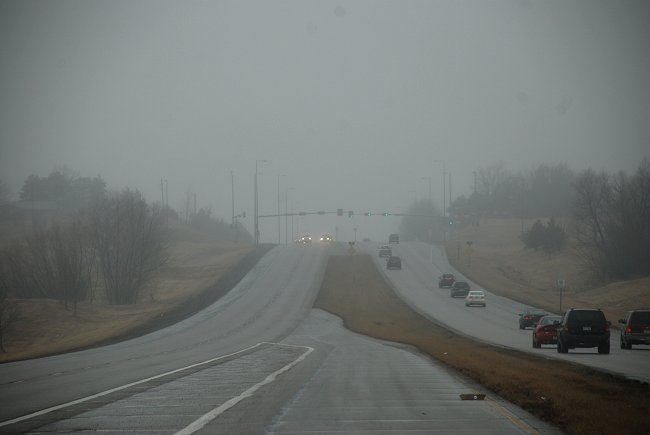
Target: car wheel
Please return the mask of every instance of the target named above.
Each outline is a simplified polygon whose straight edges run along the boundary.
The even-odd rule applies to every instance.
[[[598,353],[601,354],[609,354],[610,352],[610,343],[608,342],[604,343],[599,344],[598,349]]]
[[[568,353],[568,347],[563,343],[559,340],[558,339],[558,343],[557,348],[559,353]]]
[[[524,329],[523,323],[522,325],[520,322],[519,327],[519,329],[522,330]]]
[[[532,339],[533,344],[533,348],[541,348],[541,344],[537,341],[534,335],[533,336],[533,341]]]
[[[620,347],[621,349],[625,349],[626,347],[625,343],[623,338],[621,336],[620,343]]]
[[[632,343],[627,341],[625,343],[625,349],[629,350],[632,349]]]

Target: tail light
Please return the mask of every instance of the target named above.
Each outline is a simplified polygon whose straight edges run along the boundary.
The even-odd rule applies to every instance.
[[[630,327],[629,325],[626,329],[627,334],[628,333],[631,333],[632,331],[631,325]]]

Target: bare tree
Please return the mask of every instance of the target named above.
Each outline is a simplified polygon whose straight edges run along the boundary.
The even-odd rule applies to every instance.
[[[55,264],[55,273],[54,282],[57,287],[56,291],[65,304],[72,303],[73,315],[77,315],[77,304],[88,297],[94,287],[93,268],[95,261],[95,254],[94,245],[90,243],[89,233],[86,226],[80,220],[75,219],[68,228],[62,230],[57,224],[51,230],[50,242]]]
[[[166,237],[163,214],[159,206],[148,206],[139,191],[127,190],[114,194],[97,206],[93,213],[93,228],[98,260],[100,264],[108,302],[112,304],[132,304],[137,302],[143,285],[151,278],[152,274],[166,262]]]
[[[574,204],[574,212],[577,223],[576,235],[580,252],[588,269],[602,280],[606,279],[607,271],[608,240],[606,232],[607,223],[609,219],[608,214],[609,210],[608,205],[611,200],[612,192],[608,174],[604,172],[597,173],[589,168],[579,176],[574,186],[576,191],[576,198]]]
[[[60,300],[66,304],[73,303],[73,314],[77,315],[77,303],[91,294],[94,284],[93,274],[94,260],[94,250],[90,240],[87,228],[80,219],[74,219],[70,225],[63,228],[57,224],[48,229],[39,229],[21,241],[10,246],[3,257],[3,263],[6,269],[4,275],[4,285],[20,298],[48,298]]]
[[[577,222],[577,236],[582,255],[590,269],[602,280],[610,278],[626,278],[630,276],[650,274],[650,162],[646,158],[633,176],[627,176],[624,172],[613,176],[603,172],[597,173],[590,169],[582,173],[575,184],[576,196],[574,211]]]

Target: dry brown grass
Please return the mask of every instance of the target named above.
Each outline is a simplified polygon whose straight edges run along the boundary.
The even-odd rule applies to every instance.
[[[493,347],[464,338],[432,323],[412,310],[396,296],[380,275],[370,256],[331,256],[323,283],[315,305],[342,318],[346,327],[354,331],[378,338],[412,345],[479,382],[502,397],[572,434],[624,433],[644,434],[650,426],[650,389],[648,385],[557,360],[547,360],[521,352]]]
[[[453,233],[446,244],[447,252],[451,264],[469,278],[495,293],[528,304],[559,313],[559,291],[556,286],[557,278],[563,278],[568,283],[563,295],[562,310],[571,307],[597,307],[602,309],[614,327],[618,319],[622,318],[625,311],[642,307],[650,307],[650,277],[610,284],[605,286],[599,285],[585,269],[571,242],[561,253],[550,255],[540,252],[525,249],[520,239],[522,224],[520,220],[510,219],[494,219],[482,223],[477,227],[467,227]],[[470,260],[466,249],[468,241],[472,241],[472,251]],[[524,221],[524,228],[529,228],[534,221]]]
[[[96,301],[80,303],[77,318],[59,302],[51,300],[16,300],[15,316],[5,336],[5,353],[0,353],[0,361],[9,361],[36,357],[85,347],[121,336],[134,329],[194,298],[215,282],[252,250],[252,246],[223,242],[206,241],[189,229],[174,232],[170,249],[170,260],[143,292],[140,303],[127,306],[111,306],[104,303],[100,289]]]

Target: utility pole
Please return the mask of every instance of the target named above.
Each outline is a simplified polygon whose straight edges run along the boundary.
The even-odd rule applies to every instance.
[[[164,195],[164,180],[165,179],[161,178],[161,205],[164,209],[165,200]]]
[[[169,209],[168,190],[168,180],[166,179],[164,180],[165,184],[165,216],[166,226],[168,229],[169,225],[168,223],[169,219]]]
[[[234,173],[232,169],[231,171],[231,197],[232,213],[231,224],[234,229],[235,223],[235,209],[234,188]]]
[[[289,192],[288,188],[285,192],[285,214],[284,218],[285,222],[285,245],[289,244],[288,243],[288,196]]]
[[[452,175],[450,171],[449,174],[449,203],[451,207],[452,199]]]
[[[443,217],[446,217],[446,179],[446,175],[445,160],[432,160],[435,162],[441,162],[442,164],[442,168],[443,188]]]
[[[259,194],[258,181],[258,163],[263,162],[267,162],[267,160],[256,159],[255,162],[254,188],[254,233],[255,244],[258,245],[259,243],[260,232],[259,229],[259,197],[258,192]]]
[[[446,217],[446,196],[445,192],[446,188],[445,186],[446,182],[446,177],[445,162],[444,160],[442,161],[443,165],[443,217]]]

